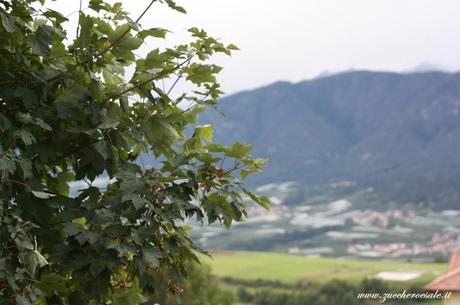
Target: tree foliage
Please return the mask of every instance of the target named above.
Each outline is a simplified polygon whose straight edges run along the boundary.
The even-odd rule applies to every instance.
[[[205,264],[201,265],[195,263],[191,264],[188,264],[188,276],[185,284],[183,288],[185,290],[180,294],[183,301],[183,305],[231,305],[235,303],[237,297],[230,290],[226,290],[219,287],[219,281],[211,272],[211,268]],[[158,300],[158,304],[172,305],[176,304],[175,299],[169,296],[169,301],[166,295],[166,302],[164,298]]]
[[[66,31],[67,18],[58,12],[47,8],[44,0],[0,0],[0,234],[0,304],[85,304],[134,305],[154,300],[164,289],[174,294],[181,291],[188,261],[195,260],[198,249],[188,237],[186,221],[192,220],[204,223],[222,222],[227,227],[244,216],[246,197],[267,208],[268,201],[251,193],[240,183],[246,176],[261,169],[265,161],[249,157],[251,145],[237,143],[228,147],[212,143],[212,126],[197,124],[197,115],[209,107],[215,107],[221,94],[216,76],[222,68],[208,62],[215,53],[229,54],[237,48],[208,36],[205,31],[195,28],[189,30],[193,42],[172,47],[152,49],[146,56],[140,57],[136,52],[148,41],[155,45],[155,39],[163,39],[169,31],[161,28],[142,28],[140,20],[156,1],[180,12],[186,11],[171,0],[153,0],[135,21],[123,9],[121,3],[110,4],[100,0],[90,0],[88,8],[80,11],[77,37],[71,41]],[[195,88],[175,97],[161,85],[169,81],[173,86],[180,81],[188,82]],[[142,166],[142,156],[153,155],[157,166]],[[95,179],[104,175],[111,180],[103,189],[94,184]],[[71,195],[71,184],[76,181],[85,182],[76,195]]]

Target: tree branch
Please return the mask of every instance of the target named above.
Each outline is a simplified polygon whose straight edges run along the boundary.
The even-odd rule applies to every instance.
[[[79,7],[79,14],[78,23],[76,31],[76,36],[75,40],[78,41],[80,35],[81,25],[82,6],[82,4],[83,0],[80,0]],[[76,60],[78,66],[79,62],[79,53],[77,48],[76,55]]]
[[[96,58],[101,56],[112,49],[113,48],[130,32],[131,28],[130,26],[129,28],[120,35],[114,42],[104,49],[96,54],[95,56]],[[144,16],[149,10],[151,7],[157,0],[152,0],[149,4],[144,10],[141,14],[135,21],[135,23],[138,23]],[[89,60],[87,60],[82,63],[83,64],[85,63]]]
[[[193,55],[182,62],[176,65],[173,69],[169,70],[164,70],[158,74],[154,76],[131,87],[124,90],[116,95],[109,97],[104,101],[106,101],[118,98],[125,94],[145,85],[149,83],[167,75],[175,71],[181,67],[189,62],[190,62],[193,57]]]
[[[80,34],[81,26],[81,20],[82,8],[82,4],[83,0],[80,0],[79,7],[79,16],[78,23],[76,31],[76,39],[78,39]]]
[[[183,74],[184,73],[180,73],[175,81],[170,88],[166,94],[166,95],[170,96],[169,95],[175,87],[181,78],[182,78]],[[187,68],[190,63],[190,60],[187,64]]]
[[[128,34],[131,29],[131,27],[129,27],[126,31],[121,34],[114,42],[104,49],[96,54],[94,57],[97,58],[101,56],[112,49],[120,42],[122,38]],[[135,22],[138,23],[144,16],[149,10],[151,7],[157,0],[152,0],[149,4],[143,11],[140,15],[136,20]],[[62,75],[63,74],[59,74],[55,76],[47,80],[46,79],[46,83],[52,82],[59,79]],[[88,63],[89,59],[87,59],[79,63],[77,61],[76,65],[77,67],[85,64]]]

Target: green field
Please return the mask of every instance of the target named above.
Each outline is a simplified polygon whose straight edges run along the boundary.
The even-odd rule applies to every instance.
[[[276,280],[287,283],[293,283],[301,280],[317,282],[325,282],[334,279],[341,279],[353,282],[358,282],[365,278],[382,271],[423,271],[424,275],[409,282],[424,284],[438,276],[447,270],[447,264],[438,263],[424,264],[407,263],[384,261],[358,260],[333,259],[329,258],[316,258],[297,256],[284,254],[261,252],[240,252],[227,251],[213,253],[211,259],[205,257],[203,261],[211,266],[214,274],[219,277],[230,277],[238,279],[257,280],[255,279]]]

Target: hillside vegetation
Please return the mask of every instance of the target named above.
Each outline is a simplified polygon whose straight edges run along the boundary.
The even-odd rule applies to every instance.
[[[460,74],[433,72],[409,74],[357,71],[295,83],[280,82],[261,88],[232,95],[222,100],[220,109],[226,114],[224,118],[212,111],[200,120],[204,123],[210,122],[217,125],[215,136],[217,140],[229,143],[239,141],[255,144],[254,155],[266,157],[270,160],[265,172],[253,178],[252,183],[258,185],[275,182],[294,181],[311,185],[320,185],[343,181],[354,181],[359,188],[374,187],[379,194],[382,201],[412,202],[442,209],[459,207],[460,197],[459,179],[460,119]]]

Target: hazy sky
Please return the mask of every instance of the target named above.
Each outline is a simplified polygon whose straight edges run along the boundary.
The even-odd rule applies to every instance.
[[[225,67],[220,78],[225,91],[229,93],[252,88],[279,80],[297,81],[314,77],[326,71],[331,73],[352,69],[406,71],[421,65],[432,65],[448,70],[460,70],[460,0],[455,0],[232,0],[176,0],[189,11],[184,15],[162,8],[162,4],[156,4],[140,23],[145,27],[165,27],[173,31],[172,41],[183,42],[187,39],[186,28],[193,26],[202,27],[214,36],[236,44],[242,49],[230,59],[220,57],[215,61]],[[125,7],[135,18],[151,0],[123,0]],[[69,13],[78,9],[79,0],[59,0],[56,5]],[[147,48],[154,48],[157,42],[151,42]]]

